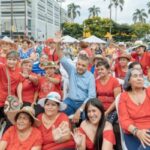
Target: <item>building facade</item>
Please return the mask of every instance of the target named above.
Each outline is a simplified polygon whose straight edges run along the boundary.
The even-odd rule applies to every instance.
[[[60,28],[61,23],[68,21],[67,14],[65,10],[61,8],[61,4],[53,0],[0,0],[0,34],[10,36],[10,37],[25,36],[33,37],[35,40],[42,41],[48,38],[49,37],[54,37],[55,33],[55,32],[59,31],[61,27]]]

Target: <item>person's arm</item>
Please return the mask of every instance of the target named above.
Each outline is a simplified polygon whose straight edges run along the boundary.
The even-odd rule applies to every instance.
[[[124,92],[122,93],[121,93],[119,102],[118,107],[118,114],[119,122],[121,126],[121,127],[124,131],[129,132],[128,128],[129,128],[130,125],[134,125],[134,121],[130,118],[130,116],[128,112],[127,104],[128,102],[128,98],[126,94],[128,93]]]
[[[49,81],[55,84],[59,84],[61,81],[61,77],[58,75],[53,77],[48,77],[47,75],[47,77]]]
[[[2,141],[1,139],[0,144],[0,150],[6,150],[7,146],[7,141]]]
[[[115,109],[115,100],[109,107],[106,111],[105,114],[107,115]],[[118,87],[114,89],[114,97],[116,98],[119,93],[120,95],[121,91],[121,87]]]
[[[114,134],[108,132],[108,133],[107,132],[107,131],[112,131],[113,133],[113,128],[111,124],[112,123],[106,122],[104,129],[104,131],[105,133],[105,130],[108,135],[109,134],[113,135],[110,137],[112,138],[108,140],[107,137],[104,136],[106,135],[104,132],[103,134],[103,141],[102,146],[102,150],[113,150],[113,147],[114,143],[112,143],[113,139],[115,139],[115,138]]]
[[[29,75],[28,78],[35,86],[38,85],[38,77],[37,76]]]
[[[20,103],[23,103],[22,98],[22,82],[20,82],[17,87],[17,95]]]
[[[88,92],[88,96],[83,103],[76,111],[73,117],[72,122],[77,123],[75,122],[79,122],[79,121],[81,114],[84,110],[85,105],[87,101],[91,98],[95,98],[96,96],[96,89],[94,76],[92,75],[89,82],[89,86],[87,87],[89,87]]]

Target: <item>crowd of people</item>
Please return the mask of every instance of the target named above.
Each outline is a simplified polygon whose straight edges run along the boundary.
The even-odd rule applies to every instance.
[[[135,41],[131,47],[122,42],[117,43],[111,42],[107,45],[95,43],[90,44],[85,42],[75,43],[62,43],[61,38],[61,33],[57,33],[55,38],[50,38],[43,42],[34,42],[26,38],[13,40],[6,38],[0,39],[0,121],[2,134],[0,140],[0,150],[76,150],[122,150],[120,143],[122,139],[116,135],[114,127],[117,123],[119,133],[119,125],[123,133],[124,139],[127,150],[150,150],[150,116],[149,112],[150,108],[150,53],[147,49],[147,46],[141,41]],[[15,95],[18,98],[19,110],[15,101],[6,104],[8,95]],[[116,106],[116,100],[119,96],[119,102]],[[13,111],[9,110],[13,107]],[[116,110],[117,106],[118,112]]]

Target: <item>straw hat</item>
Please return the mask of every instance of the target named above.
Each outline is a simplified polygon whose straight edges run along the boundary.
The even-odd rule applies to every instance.
[[[139,47],[145,47],[146,50],[147,46],[147,45],[142,42],[144,41],[139,40],[137,41],[135,41],[134,46],[133,45],[132,49],[135,49]]]
[[[59,93],[55,92],[50,92],[46,97],[46,98],[41,99],[38,101],[38,105],[39,104],[43,107],[44,107],[45,101],[46,100],[54,101],[55,102],[59,103],[59,110],[62,111],[66,109],[67,107],[67,105],[65,103],[61,102],[61,97]]]
[[[98,58],[102,59],[106,59],[100,54],[96,54],[94,57],[94,59]]]
[[[56,66],[55,62],[51,61],[47,61],[49,62],[45,62],[40,65],[45,69],[50,68],[55,68]]]
[[[16,123],[15,118],[18,113],[20,114],[21,113],[26,113],[30,115],[34,120],[34,126],[38,127],[38,125],[39,127],[41,123],[35,116],[35,110],[30,106],[27,106],[23,107],[21,110],[13,111],[6,112],[8,113],[6,114],[11,123],[14,124]]]
[[[125,53],[121,54],[119,57],[118,55],[118,59],[123,58],[125,58],[129,60],[129,62],[131,58],[129,54]]]

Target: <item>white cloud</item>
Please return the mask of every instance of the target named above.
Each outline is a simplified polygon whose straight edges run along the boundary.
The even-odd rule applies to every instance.
[[[81,16],[77,18],[76,19],[75,21],[79,23],[81,23],[86,19],[87,19],[89,14],[88,9],[88,8],[93,6],[94,4],[96,7],[100,7],[101,12],[100,15],[102,17],[109,18],[109,11],[108,7],[109,3],[109,0],[77,0],[65,0],[64,4],[63,2],[61,6],[67,10],[67,5],[71,3],[73,3],[81,6],[80,13],[81,11]],[[125,3],[123,7],[123,11],[121,12],[118,8],[118,13],[117,22],[122,23],[126,23],[131,24],[132,22],[132,15],[137,8],[140,9],[145,8],[143,9],[147,10],[146,3],[149,1],[147,0],[125,0]],[[112,12],[112,18],[115,19],[115,10],[113,7]]]

